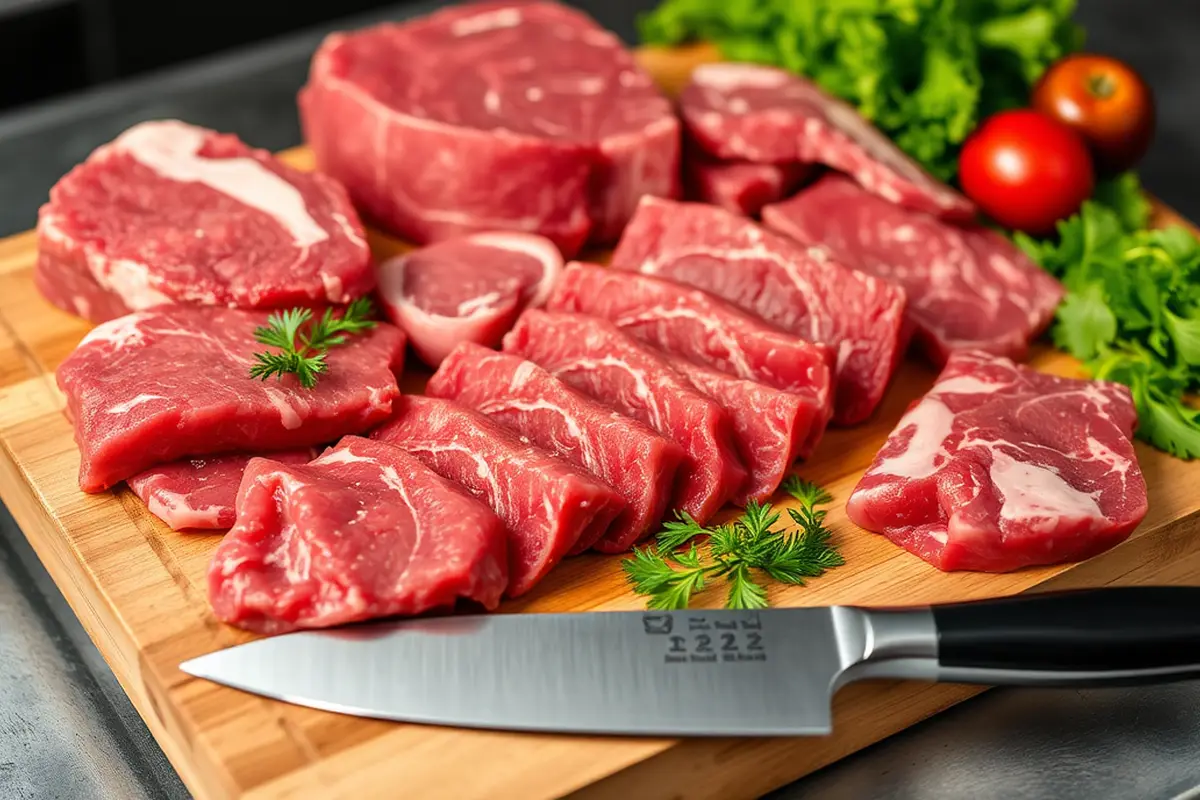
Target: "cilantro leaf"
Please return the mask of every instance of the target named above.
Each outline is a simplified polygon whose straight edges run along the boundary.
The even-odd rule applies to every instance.
[[[1089,284],[1080,291],[1067,294],[1057,311],[1058,324],[1054,331],[1054,339],[1056,344],[1078,358],[1084,360],[1092,358],[1104,347],[1112,343],[1117,333],[1117,319],[1105,301],[1102,285]]]

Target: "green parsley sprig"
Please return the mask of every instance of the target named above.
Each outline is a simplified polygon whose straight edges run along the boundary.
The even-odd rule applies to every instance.
[[[312,309],[298,308],[273,313],[268,317],[267,325],[256,328],[254,332],[255,341],[280,350],[276,352],[264,351],[255,354],[255,363],[250,370],[250,377],[265,380],[274,375],[280,379],[286,374],[295,374],[302,387],[309,389],[315,387],[319,375],[327,370],[326,351],[331,347],[345,343],[347,336],[364,332],[375,327],[377,323],[370,318],[373,314],[373,306],[368,298],[359,298],[352,302],[340,317],[335,317],[333,310],[328,308],[314,321]]]
[[[667,610],[687,608],[694,594],[704,589],[709,581],[724,578],[727,584],[726,607],[737,609],[765,608],[768,604],[766,588],[755,579],[759,571],[780,582],[797,585],[845,562],[824,523],[827,511],[817,507],[833,502],[828,492],[793,475],[783,484],[783,489],[800,503],[800,507],[786,509],[795,527],[790,530],[779,530],[780,513],[769,504],[748,503],[743,516],[733,522],[706,528],[685,512],[678,512],[676,520],[666,522],[653,547],[635,548],[631,557],[622,562],[622,567],[635,592],[648,596],[647,608]],[[703,552],[697,539],[707,536]]]

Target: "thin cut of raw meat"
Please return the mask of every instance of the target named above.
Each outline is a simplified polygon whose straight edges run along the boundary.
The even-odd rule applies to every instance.
[[[556,3],[519,0],[463,4],[403,24],[387,23],[358,32],[331,34],[315,54],[308,81],[299,98],[302,127],[320,167],[346,184],[359,207],[386,228],[419,244],[480,230],[513,230],[547,235],[569,258],[586,242],[614,242],[643,194],[679,196],[679,124],[669,103],[619,40],[583,13]]]
[[[578,262],[568,264],[546,307],[550,310],[589,314],[607,319],[642,342],[729,374],[806,396],[825,411],[819,426],[822,432],[829,417],[833,395],[831,367],[834,355],[828,347],[807,342],[706,292],[670,280]]]
[[[627,507],[598,542],[578,542],[573,553],[591,546],[602,552],[622,552],[655,530],[664,515],[684,454],[679,446],[639,421],[629,418],[577,391],[532,362],[515,355],[497,352],[466,342],[449,355],[428,382],[426,394],[453,399],[488,415],[534,444],[590,471],[617,490]]]
[[[128,486],[147,506],[148,510],[174,530],[201,529],[228,529],[234,524],[236,513],[235,503],[239,485],[248,462],[257,456],[245,454],[229,455],[187,459],[154,467],[127,479]],[[281,464],[305,464],[316,455],[312,447],[261,455]]]
[[[255,328],[266,324],[268,313],[194,306],[164,306],[130,314],[94,328],[57,370],[57,383],[65,395],[81,458],[79,485],[86,492],[99,492],[150,467],[191,457],[225,453],[263,452],[311,446],[367,430],[390,415],[394,398],[399,394],[395,373],[403,367],[404,335],[386,322],[327,351],[326,369],[313,389],[303,389],[293,374],[262,381],[249,377],[254,353],[266,349],[253,338]]]
[[[789,200],[764,208],[763,224],[806,245],[823,247],[839,262],[902,285],[907,297],[906,314],[921,345],[935,363],[942,365],[953,350],[982,350],[1018,359],[1025,358],[1029,345],[1049,324],[1064,290],[1056,280],[1032,262],[1003,236],[980,225],[958,226],[919,212],[909,211],[872,195],[845,177],[829,175]]]
[[[685,511],[703,525],[742,489],[748,476],[737,452],[731,420],[721,405],[690,384],[660,353],[630,337],[609,321],[592,316],[531,310],[523,314],[512,331],[505,337],[503,349],[533,361],[566,383],[640,421],[680,445],[685,454],[677,479],[672,507]]]
[[[92,154],[51,188],[49,202],[39,210],[36,284],[44,296],[57,306],[97,323],[163,303],[259,308],[343,304],[370,292],[376,283],[363,227],[343,187],[329,177],[288,167],[263,150],[250,148],[236,137],[170,120],[138,124]]]
[[[983,352],[953,353],[931,391],[909,408],[847,501],[847,514],[857,525],[882,534],[942,570],[1004,571],[1087,559],[1123,541],[1147,514],[1146,487],[1131,440],[1138,420],[1129,390],[1119,384],[1054,377]]]
[[[215,615],[224,622],[263,634],[327,627],[395,615],[410,615],[450,608],[461,598],[495,609],[507,584],[504,524],[486,505],[396,446],[351,435],[307,465],[286,465],[261,457],[250,461],[238,496],[236,524],[218,545],[208,568],[208,594]]]
[[[765,205],[780,201],[796,190],[810,173],[811,165],[798,163],[780,164],[760,164],[744,161],[725,161],[698,154],[689,154],[684,160],[684,190],[686,199],[715,205],[731,212],[750,217],[757,217]]]
[[[525,307],[543,305],[564,263],[561,255],[549,239],[528,233],[488,232],[450,239],[391,258],[380,267],[379,290],[388,317],[405,331],[418,357],[434,368],[459,342],[468,341],[495,348]]]
[[[738,63],[717,63],[698,66],[680,96],[680,109],[689,138],[714,157],[765,163],[821,163],[854,177],[864,188],[893,203],[945,217],[968,219],[974,216],[974,206],[965,196],[935,179],[848,104],[824,92],[816,84],[794,73],[766,66]]]
[[[670,357],[671,364],[698,389],[722,404],[732,419],[738,450],[748,471],[748,480],[732,502],[743,507],[750,499],[763,502],[775,492],[795,460],[809,456],[822,436],[829,407],[818,404],[812,397],[776,389],[761,383],[736,377],[677,357]]]
[[[800,337],[829,345],[836,353],[837,389],[834,402],[834,421],[847,426],[865,420],[879,404],[907,341],[903,333],[905,294],[898,284],[847,268],[745,218],[708,205],[645,198],[612,257],[612,266],[668,278],[709,291]]]
[[[595,542],[626,505],[613,489],[590,473],[521,439],[518,435],[480,412],[451,400],[428,397],[409,397],[399,398],[394,418],[372,433],[371,437],[400,447],[442,476],[454,481],[488,504],[505,524],[508,534],[509,581],[507,594],[514,598],[528,591],[573,548],[582,535]]]

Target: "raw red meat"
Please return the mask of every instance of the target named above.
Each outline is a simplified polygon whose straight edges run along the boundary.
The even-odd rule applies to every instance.
[[[868,190],[889,201],[937,215],[965,219],[973,217],[976,209],[967,198],[931,176],[848,104],[824,92],[816,84],[793,73],[765,66],[739,63],[717,63],[698,66],[680,96],[681,113],[689,138],[712,156],[763,163],[820,163],[848,174]]]
[[[454,238],[394,257],[380,267],[379,290],[388,317],[405,331],[417,355],[434,368],[457,344],[465,340],[495,348],[526,306],[542,306],[563,266],[562,256],[548,239],[533,234],[490,232]]]
[[[583,313],[608,319],[637,339],[674,355],[701,363],[728,374],[800,394],[825,410],[818,428],[823,431],[832,406],[831,350],[827,347],[804,341],[706,292],[665,279],[575,262],[568,264],[546,307],[550,310]]]
[[[679,125],[668,102],[618,39],[582,13],[557,3],[518,1],[462,4],[404,24],[389,24],[328,37],[314,56],[309,81],[299,97],[302,126],[320,167],[346,184],[357,204],[382,225],[418,244],[482,229],[516,230],[546,235],[569,257],[587,240],[598,243],[615,241],[642,194],[678,196]]]
[[[1086,559],[1123,541],[1147,513],[1146,488],[1131,441],[1138,420],[1128,388],[1113,383],[1072,379],[1043,374],[986,352],[953,353],[931,391],[909,408],[847,501],[847,514],[857,525],[882,534],[942,570],[971,570],[997,572]]]
[[[820,405],[811,397],[781,390],[753,381],[739,378],[677,357],[670,357],[670,363],[698,389],[717,401],[726,409],[733,423],[737,448],[748,471],[748,479],[732,502],[743,507],[749,500],[764,501],[774,493],[795,461],[809,456],[823,434],[829,407]]]
[[[307,465],[286,465],[258,457],[249,463],[239,493],[237,523],[218,545],[208,569],[208,593],[215,615],[226,623],[265,634],[326,627],[394,615],[412,615],[453,606],[458,599],[475,601],[490,610],[498,604],[507,582],[504,525],[486,505],[394,445],[350,435]]]
[[[903,334],[904,290],[894,283],[843,267],[745,218],[708,205],[645,198],[623,236],[611,262],[614,267],[665,277],[709,291],[800,337],[829,345],[837,356],[837,389],[834,402],[834,420],[844,426],[865,420],[879,404],[907,340]]]
[[[901,285],[907,294],[906,314],[920,343],[935,363],[943,365],[952,351],[977,349],[1020,359],[1026,355],[1029,343],[1050,323],[1063,291],[1056,280],[1028,259],[1003,236],[980,225],[961,226],[947,223],[920,212],[909,211],[872,195],[847,178],[831,174],[787,201],[763,209],[765,225],[806,245],[821,246],[840,262]]]
[[[114,319],[93,329],[57,370],[57,383],[65,395],[81,457],[79,485],[86,492],[99,492],[154,465],[210,454],[272,451],[315,445],[365,430],[389,416],[399,392],[394,372],[401,369],[404,352],[404,334],[384,323],[327,351],[327,369],[313,389],[303,389],[293,375],[262,381],[249,377],[253,354],[265,348],[254,339],[254,328],[266,324],[268,313],[194,306],[164,306]]]
[[[445,478],[455,481],[489,505],[505,524],[508,534],[509,581],[507,595],[517,597],[530,589],[573,548],[581,536],[595,542],[626,505],[613,489],[590,473],[519,438],[517,434],[479,412],[450,400],[419,396],[399,398],[395,416],[370,436],[400,447]]]
[[[622,552],[652,532],[663,517],[684,454],[681,448],[643,423],[622,415],[572,388],[532,362],[508,353],[500,353],[466,342],[448,356],[426,386],[427,395],[450,398],[483,412],[538,446],[590,471],[616,489],[628,506],[600,540],[593,543],[577,543],[574,553],[591,546],[602,552]]]
[[[248,462],[257,456],[245,454],[232,454],[222,456],[188,459],[154,467],[127,479],[128,486],[147,506],[148,510],[174,530],[199,529],[227,529],[233,526],[236,516],[235,502],[239,486]],[[305,464],[316,455],[312,447],[262,455],[280,464]]]
[[[341,304],[372,291],[375,280],[363,227],[342,186],[324,175],[293,170],[262,150],[250,148],[236,137],[174,121],[140,123],[96,151],[51,188],[50,199],[39,211],[36,280],[39,291],[57,306],[97,323],[161,303],[199,304],[249,308]]]
[[[678,475],[671,506],[685,511],[703,525],[743,487],[748,476],[736,449],[731,420],[720,404],[692,386],[662,355],[627,335],[609,321],[592,316],[531,310],[524,314],[504,340],[503,349],[536,363],[571,386],[644,423],[681,446],[685,454]]]
[[[756,218],[765,205],[784,199],[799,187],[812,170],[810,165],[798,163],[780,164],[760,164],[744,161],[725,161],[691,153],[684,159],[684,185],[686,199],[712,204],[734,213]]]

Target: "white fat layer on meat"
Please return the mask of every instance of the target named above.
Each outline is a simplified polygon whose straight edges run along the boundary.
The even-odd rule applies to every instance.
[[[309,247],[328,238],[329,233],[313,219],[301,194],[295,187],[254,159],[246,158],[212,159],[196,155],[204,143],[205,131],[182,123],[169,121],[138,125],[121,135],[115,143],[118,148],[166,179],[182,182],[199,182],[270,216],[289,232],[298,247]]]
[[[747,64],[719,63],[699,65],[692,73],[692,79],[698,84],[721,91],[732,91],[745,87],[768,89],[784,86],[789,82],[788,76],[779,70]]]
[[[97,282],[104,288],[117,294],[127,306],[134,310],[143,310],[160,304],[173,302],[173,300],[153,287],[148,264],[127,259],[113,259],[89,258],[89,268]]]
[[[988,446],[992,453],[991,480],[1003,498],[1000,514],[1000,519],[1012,522],[1044,518],[1099,518],[1103,516],[1094,496],[1074,488],[1052,468],[1014,459],[996,446]]]
[[[483,13],[455,21],[451,26],[452,36],[463,37],[498,29],[515,27],[522,22],[522,15],[519,9],[513,8],[504,8]]]
[[[283,393],[270,387],[263,387],[269,403],[279,412],[281,423],[286,430],[293,430],[301,426],[303,418],[289,402],[288,397]]]
[[[495,307],[503,298],[503,293],[495,291],[462,301],[456,308],[456,314],[460,317],[469,317],[479,313],[489,313],[494,311]]]
[[[987,394],[994,393],[1009,385],[1007,382],[986,381],[970,375],[960,375],[938,383],[932,388],[931,393],[939,395],[958,394]]]
[[[168,399],[163,396],[154,394],[140,394],[129,400],[111,406],[106,412],[110,414],[115,414],[124,413],[142,404],[156,400],[163,400]]]
[[[664,427],[660,405],[643,371],[634,368],[624,360],[615,356],[605,356],[597,358],[580,358],[553,371],[558,375],[576,372],[591,372],[601,369],[615,369],[624,372],[634,383],[636,396],[651,417],[651,427],[661,431]]]
[[[494,114],[499,111],[501,104],[500,96],[495,90],[489,89],[483,96],[484,106],[487,111]]]
[[[389,465],[380,465],[380,477],[384,484],[398,493],[409,510],[413,526],[414,538],[411,553],[415,554],[420,551],[425,531],[421,524],[422,519],[413,500],[395,468]],[[396,580],[395,586],[398,588],[403,586],[408,573],[416,559],[410,558],[401,574]]]
[[[324,465],[364,462],[375,462],[370,458],[354,454],[347,448],[343,448],[331,451],[317,459],[314,463]]]
[[[182,528],[213,528],[218,526],[222,507],[211,505],[200,507],[193,507],[189,504],[187,495],[163,489],[153,489],[146,501],[147,509],[157,517],[175,526]]]
[[[137,344],[144,340],[144,335],[139,327],[139,323],[144,320],[144,315],[134,313],[101,324],[90,331],[80,342],[80,347],[91,344],[102,343],[108,343],[118,347],[122,347]]]
[[[873,475],[889,475],[903,478],[916,479],[929,477],[938,470],[937,458],[942,452],[943,443],[952,430],[955,415],[945,404],[935,397],[928,396],[902,418],[896,429],[896,434],[911,429],[912,434],[905,449],[896,455],[884,458],[869,472]]]

